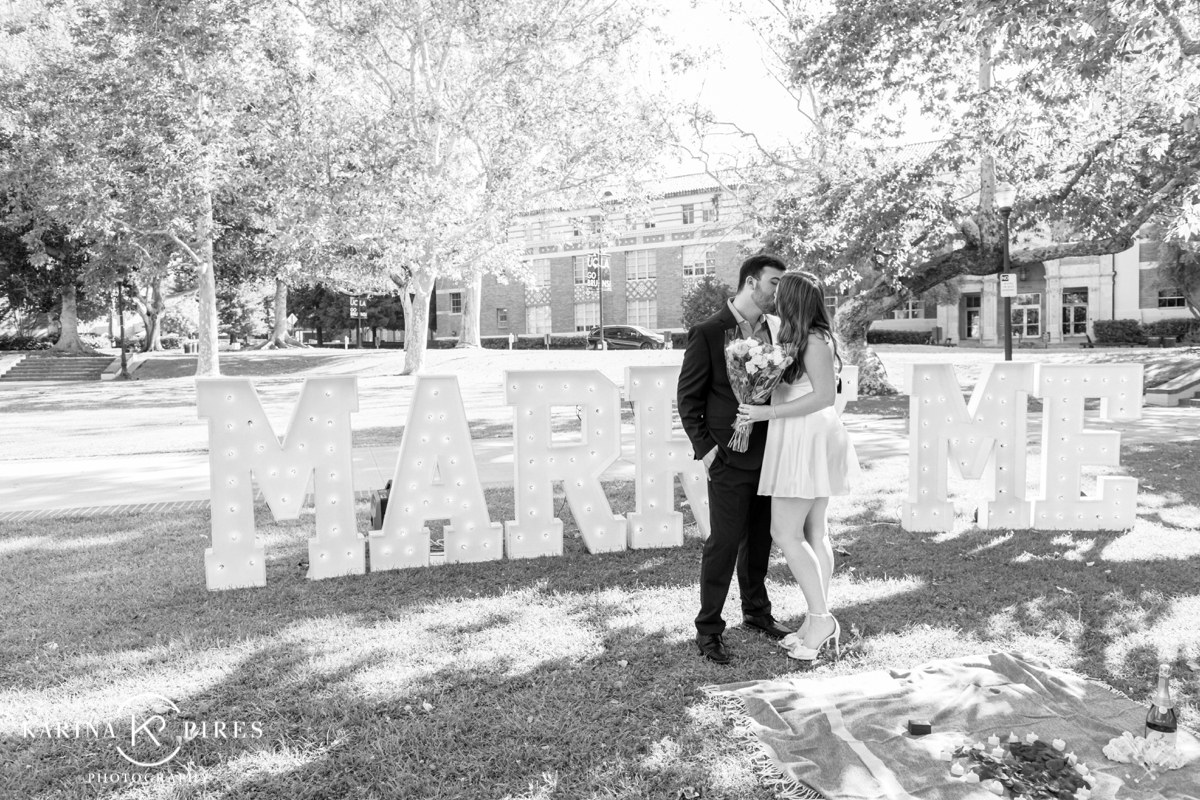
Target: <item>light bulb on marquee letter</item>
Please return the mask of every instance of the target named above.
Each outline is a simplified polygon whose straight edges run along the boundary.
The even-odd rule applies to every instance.
[[[549,371],[511,371],[505,373],[505,392],[508,403],[514,406],[514,498],[516,519],[505,524],[506,554],[511,558],[562,555],[562,521],[554,517],[553,482],[560,479],[587,550],[592,553],[625,550],[626,520],[613,514],[599,478],[620,455],[619,388],[598,371]],[[554,444],[551,440],[551,408],[555,406],[579,406],[582,410],[582,444]]]
[[[419,376],[414,390],[393,479],[382,530],[370,533],[371,571],[429,565],[429,529],[423,525],[430,519],[450,519],[444,530],[445,563],[490,561],[502,558],[502,530],[500,524],[491,522],[473,454],[470,432],[456,376]]]
[[[266,585],[264,549],[255,542],[252,473],[277,520],[298,518],[311,474],[315,473],[316,537],[309,540],[309,579],[319,579],[365,572],[365,541],[357,534],[353,483],[350,414],[359,410],[355,377],[306,378],[281,447],[254,388],[248,379],[197,379],[198,417],[208,418],[211,501],[212,546],[205,553],[207,585],[210,590]]]
[[[707,539],[709,531],[707,480],[702,462],[693,458],[693,448],[687,436],[673,434],[673,406],[680,366],[630,367],[625,370],[626,397],[634,404],[636,437],[635,460],[636,511],[629,515],[629,546],[634,549],[679,546],[683,545],[683,514],[675,510],[675,474],[680,473],[683,487],[702,537]]]
[[[1100,419],[1107,421],[1140,419],[1143,393],[1143,364],[1081,364],[1076,365],[1043,365],[1039,368],[1038,387],[1044,404],[1041,455],[1042,487],[1040,496],[1033,501],[1033,527],[1046,530],[1121,530],[1132,527],[1136,520],[1137,479],[1131,477],[1103,476],[1098,478],[1096,496],[1092,498],[1081,497],[1081,469],[1083,465],[1119,466],[1120,432],[1083,430],[1085,398],[1101,398]]]
[[[987,364],[968,405],[963,402],[961,388],[950,364],[912,365],[910,374],[909,497],[902,505],[901,524],[905,530],[940,532],[953,530],[954,506],[947,498],[947,465],[948,461],[962,478],[976,480],[986,475],[987,500],[979,509],[980,527],[1029,528],[1031,510],[1025,496],[1026,431],[1027,397],[1034,387],[1034,364],[1008,362]]]

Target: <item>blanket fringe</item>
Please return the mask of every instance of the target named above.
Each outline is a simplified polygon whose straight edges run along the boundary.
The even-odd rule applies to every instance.
[[[754,734],[750,717],[743,701],[740,697],[711,692],[714,687],[704,687],[705,694],[717,701],[721,711],[732,726],[730,736],[752,750],[751,764],[761,784],[772,791],[782,800],[829,800],[826,796],[807,785],[784,774],[758,737]]]

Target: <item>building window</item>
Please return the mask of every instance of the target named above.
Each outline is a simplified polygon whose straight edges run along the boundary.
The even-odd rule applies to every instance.
[[[631,325],[638,325],[649,328],[657,327],[657,301],[653,299],[643,299],[641,300],[628,300],[627,305],[627,323]]]
[[[838,296],[826,294],[824,300],[825,308],[830,319],[832,320],[836,314],[838,305]]]
[[[577,255],[573,257],[574,281],[574,285],[585,285],[586,279],[586,269],[588,256],[583,256]]]
[[[1177,289],[1168,289],[1158,291],[1158,308],[1182,308],[1186,307],[1186,300],[1182,291]]]
[[[695,220],[695,211],[694,204],[684,204],[682,207],[682,224],[687,225],[694,224]]]
[[[450,314],[462,314],[462,292],[451,292],[449,297],[450,301]]]
[[[716,270],[716,252],[704,245],[689,245],[683,247],[683,277],[698,277],[706,275],[714,275]]]
[[[498,308],[496,311],[497,328],[508,328],[508,310],[505,308]]]
[[[650,229],[656,227],[656,221],[650,219],[646,219],[642,224],[644,229]]]
[[[550,281],[551,263],[550,259],[532,259],[531,264],[532,282],[530,285],[536,288],[546,287],[550,286]]]
[[[544,224],[540,219],[526,223],[525,229],[525,237],[527,241],[540,241],[544,239]]]
[[[593,328],[599,325],[599,301],[592,301],[590,302],[576,303],[574,307],[575,319],[575,331],[589,331]]]
[[[1012,298],[1012,311],[1011,315],[1013,334],[1021,337],[1039,337],[1041,333],[1040,317],[1041,307],[1041,293],[1028,293]]]
[[[924,318],[924,301],[917,299],[909,300],[909,301],[893,312],[893,319],[920,319]]]
[[[651,249],[626,251],[626,272],[627,280],[635,280],[656,278],[656,251]]]
[[[982,329],[982,300],[981,295],[964,295],[965,322],[964,327],[964,338],[976,340],[981,339]]]
[[[591,235],[599,235],[602,231],[602,217],[599,215],[590,215],[588,221],[588,230]]]
[[[533,334],[543,334],[552,332],[551,317],[551,305],[541,305],[528,307],[526,313],[527,325],[526,323],[527,332]]]
[[[1088,303],[1088,289],[1064,289],[1062,305],[1062,332],[1064,336],[1083,336],[1087,334]]]
[[[705,223],[715,222],[719,220],[720,200],[720,195],[713,195],[710,206],[702,209],[702,221]]]

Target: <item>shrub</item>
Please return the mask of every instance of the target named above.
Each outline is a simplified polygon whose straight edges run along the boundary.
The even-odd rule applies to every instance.
[[[28,351],[47,350],[52,348],[53,342],[43,337],[19,334],[0,334],[0,351]]]
[[[1145,336],[1170,336],[1182,341],[1194,330],[1200,327],[1200,320],[1193,318],[1169,318],[1142,325]]]
[[[136,352],[141,351],[144,345],[144,336],[140,334],[135,336],[127,335],[123,341],[119,336],[113,336],[113,346],[131,352]]]
[[[180,349],[182,341],[179,334],[171,333],[160,334],[159,341],[162,348],[168,350]]]
[[[706,275],[685,291],[681,299],[681,323],[686,329],[714,315],[734,293],[733,287],[719,281],[713,275]]]
[[[671,334],[672,349],[685,349],[687,344],[688,334],[687,332],[675,332]]]
[[[870,329],[867,334],[867,344],[891,344],[912,345],[916,344],[923,345],[931,343],[932,331],[897,330],[881,329]]]
[[[1146,340],[1146,335],[1141,324],[1137,320],[1127,319],[1118,320],[1095,320],[1094,325],[1094,330],[1097,343],[1127,343],[1144,344]]]
[[[111,346],[111,339],[105,334],[84,333],[79,336],[81,342],[87,346],[94,348],[106,348]]]

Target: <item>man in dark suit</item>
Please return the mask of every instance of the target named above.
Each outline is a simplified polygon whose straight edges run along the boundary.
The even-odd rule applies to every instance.
[[[746,260],[740,268],[738,291],[717,314],[691,328],[678,383],[677,400],[682,424],[694,447],[694,457],[703,460],[708,475],[710,534],[704,545],[701,569],[701,610],[696,619],[697,645],[704,656],[719,664],[730,662],[722,637],[725,626],[722,613],[734,570],[738,576],[744,624],[780,639],[791,632],[775,623],[764,581],[768,568],[772,541],[770,533],[771,498],[756,494],[768,426],[753,426],[747,451],[741,454],[728,448],[739,403],[730,385],[724,354],[727,330],[733,338],[758,338],[766,343],[776,341],[778,319],[767,315],[774,310],[775,288],[786,267],[782,261],[770,255],[756,255]]]

